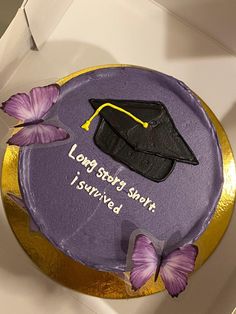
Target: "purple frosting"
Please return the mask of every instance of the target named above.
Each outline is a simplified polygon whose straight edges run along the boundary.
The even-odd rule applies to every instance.
[[[165,243],[164,249],[165,253],[186,243],[190,243],[197,239],[207,226],[213,214],[220,196],[223,182],[221,153],[215,130],[199,102],[183,83],[174,78],[155,71],[131,67],[110,68],[96,70],[79,76],[62,85],[60,98],[48,115],[46,119],[66,129],[71,135],[67,141],[44,145],[35,145],[21,149],[19,163],[19,181],[23,199],[36,226],[55,246],[74,259],[101,270],[116,271],[124,271],[130,234],[137,229],[143,229],[150,233],[157,239]],[[99,121],[97,117],[92,123],[89,132],[85,132],[80,126],[95,112],[89,103],[90,98],[105,98],[161,101],[165,104],[177,128],[198,159],[200,165],[196,166],[177,162],[174,170],[164,182],[156,183],[136,173],[105,154],[96,146],[93,139]],[[117,207],[122,206],[118,215],[98,198],[89,195],[85,190],[79,190],[75,187],[82,180],[108,196]],[[97,170],[102,167],[112,176],[117,176],[127,184],[119,193],[112,184],[97,177]],[[73,144],[78,145],[72,156],[82,154],[91,160],[96,159],[97,165],[90,174],[82,164],[67,156]],[[128,197],[129,190],[132,186],[141,196],[150,198],[156,205],[155,212],[150,211],[139,202]],[[79,171],[78,181],[73,185],[70,184]]]

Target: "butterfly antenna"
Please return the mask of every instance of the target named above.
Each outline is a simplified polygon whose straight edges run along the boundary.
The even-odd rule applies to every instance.
[[[159,267],[157,267],[157,269],[155,273],[154,282],[156,282],[159,274]]]
[[[156,282],[160,271],[160,267],[162,263],[162,257],[161,255],[159,265],[157,265],[157,266],[154,278],[154,282]]]

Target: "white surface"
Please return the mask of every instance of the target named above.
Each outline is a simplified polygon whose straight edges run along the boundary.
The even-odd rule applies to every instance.
[[[235,131],[236,109],[236,58],[223,49],[207,36],[182,22],[148,0],[75,0],[49,39],[40,51],[30,51],[24,59],[6,86],[0,92],[0,101],[4,100],[13,93],[28,90],[33,86],[51,82],[72,72],[91,65],[111,63],[127,63],[147,66],[168,73],[181,79],[185,82],[208,103],[220,119],[226,130],[236,151]],[[1,208],[0,225],[0,302],[3,314],[25,314],[64,313],[68,314],[81,313],[122,314],[126,312],[132,314],[173,314],[213,314],[231,313],[236,306],[235,292],[236,284],[236,255],[235,246],[236,228],[234,228],[236,221],[235,215],[223,240],[216,251],[202,268],[192,276],[187,290],[177,299],[172,299],[165,293],[132,300],[107,300],[86,296],[66,289],[51,281],[38,271],[18,245],[11,232]],[[0,112],[0,118],[4,116]]]
[[[236,1],[234,0],[167,0],[152,0],[164,6],[177,15],[211,36],[230,50],[236,54],[236,42],[235,38],[236,26]]]

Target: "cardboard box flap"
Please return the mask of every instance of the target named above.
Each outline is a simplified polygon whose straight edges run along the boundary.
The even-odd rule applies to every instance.
[[[74,0],[59,0],[61,1],[53,0],[48,1],[32,0],[28,0],[23,3],[22,7],[24,8],[29,27],[33,40],[37,48],[39,49],[47,39],[50,35],[72,2]]]
[[[22,7],[17,12],[17,13],[13,20],[3,35],[0,40],[0,61],[1,59],[0,68],[0,90],[4,86],[9,78],[10,77],[31,47],[31,36],[26,20],[24,10]]]
[[[9,26],[3,35],[0,40],[0,89],[4,86],[17,67],[23,59],[27,52],[33,47],[39,49],[48,38],[73,0],[60,0],[60,2],[54,0],[48,1],[44,1],[42,6],[42,1],[36,0],[25,0],[22,5],[18,10],[17,13]]]

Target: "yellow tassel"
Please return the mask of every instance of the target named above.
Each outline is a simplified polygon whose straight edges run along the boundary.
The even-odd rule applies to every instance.
[[[148,125],[150,125],[146,122],[144,122],[129,112],[125,110],[124,109],[110,103],[105,103],[99,107],[95,112],[95,113],[80,127],[86,131],[89,131],[89,128],[92,121],[100,112],[103,108],[108,107],[110,107],[114,109],[124,113],[130,117],[138,123],[142,124],[144,128],[148,128]]]
[[[89,128],[91,121],[88,120],[80,127],[86,131],[89,131]]]

